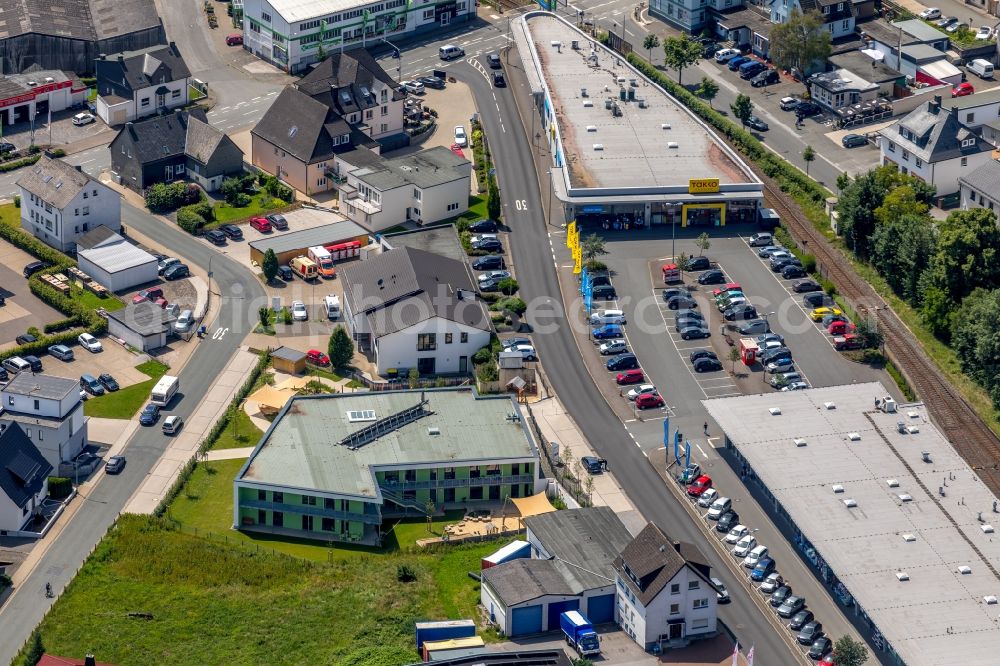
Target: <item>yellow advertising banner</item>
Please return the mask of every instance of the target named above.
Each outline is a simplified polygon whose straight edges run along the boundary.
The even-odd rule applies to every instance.
[[[720,179],[716,178],[703,178],[699,179],[689,179],[689,194],[711,193],[715,193],[719,192],[720,186]]]

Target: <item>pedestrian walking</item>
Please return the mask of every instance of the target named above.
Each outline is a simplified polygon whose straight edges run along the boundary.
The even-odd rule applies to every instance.
[[[708,436],[708,426],[707,422],[704,422],[703,427],[703,431],[706,436]]]

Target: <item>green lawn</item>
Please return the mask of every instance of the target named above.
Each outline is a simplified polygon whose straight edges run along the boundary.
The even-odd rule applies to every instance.
[[[206,229],[213,228],[221,224],[254,216],[265,215],[279,208],[287,206],[286,202],[275,198],[265,192],[262,192],[252,196],[251,204],[245,207],[235,208],[223,202],[218,203],[214,206],[215,222],[206,226]]]
[[[328,379],[332,381],[339,381],[344,378],[333,372],[325,370],[312,366],[308,366],[307,374]]]
[[[8,204],[0,205],[0,224],[3,224],[7,226],[20,227],[20,210],[12,203]]]
[[[81,303],[88,309],[95,309],[102,307],[109,312],[118,310],[124,308],[125,304],[119,299],[113,296],[102,298],[91,292],[84,289],[76,288],[71,289],[71,296],[73,300]]]
[[[131,419],[134,415],[144,404],[148,400],[150,392],[158,379],[165,374],[169,367],[153,359],[135,367],[141,372],[147,375],[152,379],[123,388],[115,393],[107,393],[103,396],[89,398],[84,404],[84,415],[101,418]]]
[[[470,221],[475,221],[481,219],[488,218],[487,207],[487,199],[486,195],[469,196],[469,210],[458,217],[457,220],[465,219]]]
[[[40,630],[47,652],[78,656],[92,651],[105,661],[123,666],[154,664],[164,666],[197,664],[332,664],[344,666],[392,666],[420,660],[414,648],[413,624],[420,620],[477,618],[478,584],[465,573],[479,570],[479,559],[500,547],[502,542],[451,546],[428,552],[394,552],[326,562],[287,557],[244,547],[222,539],[197,537],[150,517],[122,516],[42,622]],[[415,570],[417,580],[406,584],[397,581],[397,567],[404,564]],[[138,611],[151,614],[151,619],[130,619],[128,613]],[[496,640],[490,631],[483,638]]]
[[[243,409],[239,409],[236,414],[213,445],[211,449],[221,449],[242,448],[256,445],[264,433],[253,422]]]

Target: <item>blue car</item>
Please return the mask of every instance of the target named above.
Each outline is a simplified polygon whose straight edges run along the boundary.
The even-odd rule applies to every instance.
[[[158,419],[160,413],[160,409],[157,405],[151,404],[147,404],[141,412],[139,421],[141,426],[151,426],[155,424]]]
[[[732,71],[736,71],[742,64],[746,63],[752,59],[745,56],[737,56],[729,61],[728,68]]]
[[[611,339],[623,337],[623,330],[619,325],[609,324],[592,330],[592,334],[595,339]]]
[[[776,570],[776,564],[773,558],[767,557],[760,560],[751,572],[750,577],[752,581],[760,582]]]

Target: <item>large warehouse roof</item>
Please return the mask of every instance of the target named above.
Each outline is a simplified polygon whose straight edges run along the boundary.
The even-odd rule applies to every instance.
[[[78,251],[78,256],[84,258],[108,273],[112,274],[156,262],[156,257],[129,242],[120,236],[114,234],[118,239],[112,239],[98,246]]]
[[[875,409],[875,400],[889,394],[880,383],[865,384],[706,400],[703,404],[756,474],[907,666],[954,664],[970,666],[998,663],[1000,605],[994,603],[1000,592],[1000,544],[990,523],[1000,530],[1000,517],[993,512],[995,497],[930,421],[924,404],[901,406],[896,414]]]
[[[32,33],[76,39],[86,41],[103,40],[159,26],[160,22],[153,0],[58,0],[52,1],[32,0],[0,0],[0,14],[5,20],[0,23],[0,38]]]

